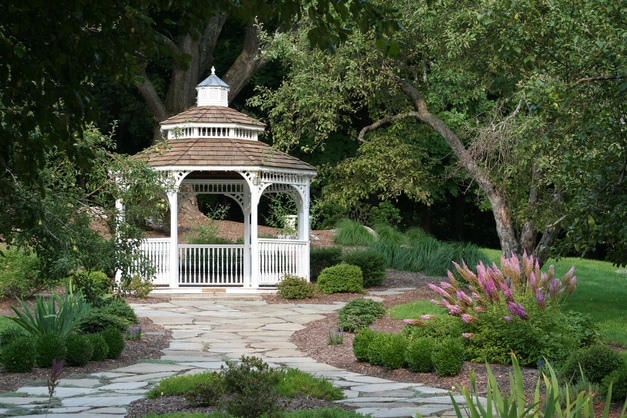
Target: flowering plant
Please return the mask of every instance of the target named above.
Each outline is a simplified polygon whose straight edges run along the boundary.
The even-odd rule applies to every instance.
[[[463,261],[461,266],[454,262],[456,269],[462,279],[469,284],[469,290],[463,290],[451,271],[447,271],[449,282],[441,282],[439,286],[432,284],[427,285],[443,298],[439,300],[432,300],[432,302],[447,309],[449,314],[460,317],[465,323],[472,323],[478,319],[478,315],[486,311],[490,306],[503,305],[507,308],[508,315],[502,316],[506,321],[510,321],[515,317],[525,320],[529,320],[529,315],[523,304],[532,299],[542,311],[549,304],[558,304],[563,295],[572,293],[576,286],[576,278],[574,274],[574,267],[561,279],[555,278],[554,265],[550,266],[548,272],[541,272],[539,262],[533,256],[529,256],[525,253],[520,259],[515,256],[509,258],[501,257],[501,265],[500,269],[495,263],[487,267],[482,262],[478,265],[476,275]]]

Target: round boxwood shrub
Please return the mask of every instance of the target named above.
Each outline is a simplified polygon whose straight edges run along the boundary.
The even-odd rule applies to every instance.
[[[125,341],[122,332],[118,328],[114,327],[109,327],[100,333],[105,340],[109,349],[107,354],[107,358],[111,359],[115,359],[119,358],[125,346]]]
[[[309,282],[305,279],[301,277],[289,275],[286,274],[277,285],[277,292],[278,296],[284,299],[304,299],[313,297],[315,294],[315,285]]]
[[[364,362],[368,361],[368,348],[371,342],[375,338],[376,332],[370,328],[363,328],[356,334],[353,340],[353,352],[355,356],[358,361]]]
[[[432,355],[435,344],[435,339],[428,337],[421,337],[415,339],[408,344],[405,355],[405,359],[409,370],[415,372],[430,373],[434,371],[434,367],[432,359]]]
[[[31,371],[35,363],[36,355],[35,349],[32,338],[30,336],[22,335],[13,337],[8,343],[3,343],[0,350],[0,362],[3,365],[6,372],[15,373],[27,373]]]
[[[94,348],[89,337],[87,335],[75,333],[70,333],[66,338],[67,351],[65,358],[69,366],[81,367],[88,363],[92,359]]]
[[[618,353],[606,345],[600,344],[584,348],[575,351],[569,356],[562,369],[562,373],[565,379],[571,382],[577,382],[582,380],[581,372],[587,382],[594,383],[601,383],[604,377],[623,366],[623,362]]]
[[[338,293],[363,293],[363,277],[360,267],[347,264],[340,264],[323,269],[318,278],[317,287],[319,292],[327,294]]]
[[[64,359],[67,352],[67,348],[65,339],[54,333],[47,333],[38,337],[35,344],[36,348],[36,361],[39,367],[44,368],[51,368],[54,360],[60,361]]]
[[[381,302],[377,302],[370,299],[358,298],[349,302],[338,311],[338,329],[349,332],[354,332],[360,329],[367,327],[383,316],[386,312]]]
[[[439,376],[453,376],[459,374],[464,364],[465,354],[463,342],[458,338],[448,337],[450,338],[443,338],[435,344],[432,354],[432,360],[436,374]]]
[[[408,341],[402,334],[396,333],[383,334],[385,335],[383,342],[385,348],[381,354],[381,365],[387,369],[392,370],[401,368],[405,366],[406,348],[407,350]]]
[[[106,359],[108,354],[109,348],[105,339],[101,334],[86,334],[91,343],[93,348],[92,359],[94,361],[102,361]]]
[[[386,277],[385,265],[386,263],[386,258],[377,251],[370,249],[362,251],[352,251],[344,255],[342,259],[345,263],[358,266],[361,268],[363,276],[363,286],[367,288],[381,285],[384,281]]]
[[[386,334],[380,332],[376,332],[372,339],[368,347],[367,354],[367,360],[370,364],[379,366],[383,366],[383,360],[384,352],[386,349]]]

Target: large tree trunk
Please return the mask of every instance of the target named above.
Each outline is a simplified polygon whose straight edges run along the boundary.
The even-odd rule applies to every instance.
[[[177,44],[172,43],[171,47],[181,55],[185,55],[188,59],[184,65],[174,61],[172,75],[165,100],[158,94],[148,75],[144,72],[142,81],[136,84],[151,112],[156,124],[154,140],[160,139],[160,135],[158,123],[171,116],[181,112],[194,105],[196,100],[196,93],[195,88],[214,61],[214,51],[219,37],[227,18],[226,14],[211,17],[200,36],[196,37],[189,34],[182,36]],[[259,31],[252,20],[247,26],[246,37],[243,49],[236,60],[221,78],[230,86],[229,101],[236,97],[251,79],[269,60],[261,57]]]
[[[426,101],[415,87],[410,83],[404,80],[399,80],[400,89],[409,97],[417,110],[409,114],[428,126],[440,135],[447,143],[469,175],[479,186],[485,194],[490,203],[495,220],[497,233],[499,238],[503,255],[507,257],[514,255],[520,257],[522,253],[513,224],[511,211],[505,195],[501,189],[496,186],[470,156],[460,139],[443,121],[429,111]]]

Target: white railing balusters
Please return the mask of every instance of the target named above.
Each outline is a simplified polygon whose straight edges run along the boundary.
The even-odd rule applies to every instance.
[[[244,245],[208,245],[178,244],[179,259],[178,274],[180,286],[244,286]],[[303,241],[276,239],[259,239],[260,261],[259,284],[263,286],[275,286],[286,274],[309,278],[309,241]],[[143,240],[140,249],[154,266],[156,272],[153,281],[155,285],[169,285],[170,266],[169,264],[170,238],[165,238]]]

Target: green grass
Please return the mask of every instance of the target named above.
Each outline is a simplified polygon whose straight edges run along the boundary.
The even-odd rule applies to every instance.
[[[395,306],[389,309],[389,313],[392,318],[397,320],[406,319],[416,319],[423,315],[432,314],[437,315],[446,314],[446,310],[443,308],[432,303],[428,300],[419,300],[409,303]]]
[[[147,398],[154,399],[164,396],[170,396],[183,395],[190,390],[196,387],[199,383],[215,379],[220,379],[219,375],[214,372],[205,372],[201,373],[181,376],[174,376],[162,379],[159,384],[154,387],[147,393]]]

